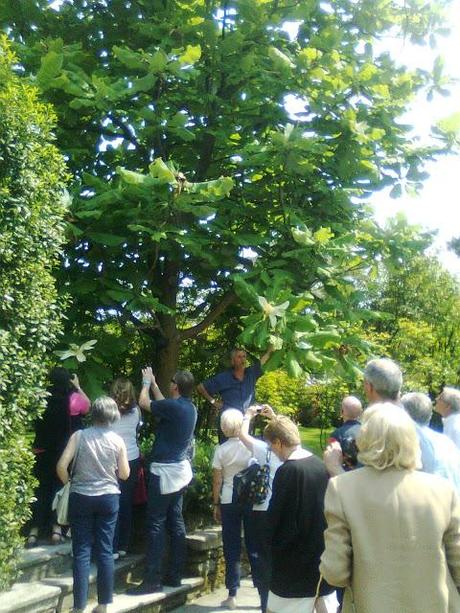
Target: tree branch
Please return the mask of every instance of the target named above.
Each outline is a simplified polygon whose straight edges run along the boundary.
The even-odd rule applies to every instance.
[[[225,294],[221,301],[212,309],[200,323],[178,332],[178,340],[180,341],[195,337],[216,321],[219,316],[233,303],[236,301],[237,297],[235,293],[231,291],[231,292]]]

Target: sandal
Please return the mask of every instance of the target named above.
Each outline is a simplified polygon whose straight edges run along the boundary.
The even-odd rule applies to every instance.
[[[37,546],[37,542],[38,540],[37,535],[33,535],[33,534],[28,537],[25,544],[25,548],[29,549]]]
[[[53,531],[51,537],[51,544],[54,545],[58,545],[64,543],[65,541],[64,537],[63,537],[61,532]]]

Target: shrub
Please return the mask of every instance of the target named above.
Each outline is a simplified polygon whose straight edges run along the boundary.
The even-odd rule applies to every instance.
[[[304,376],[297,379],[290,377],[285,371],[277,370],[264,374],[259,380],[256,387],[257,395],[257,401],[260,403],[267,403],[271,405],[277,413],[286,415],[295,420],[299,419],[300,412],[305,400],[305,392],[307,384]]]
[[[215,447],[215,444],[209,442],[197,441],[193,463],[194,478],[191,484],[187,489],[184,501],[184,510],[187,514],[187,523],[194,524],[197,526],[209,524],[212,520],[212,460]]]
[[[28,517],[34,482],[32,476],[33,457],[24,438],[45,404],[44,383],[48,356],[60,330],[60,312],[52,271],[62,242],[64,205],[62,196],[66,174],[63,159],[52,142],[55,117],[50,107],[39,102],[36,89],[12,72],[16,60],[4,38],[0,39],[0,424],[0,589],[7,589],[15,577],[15,551],[21,543],[20,530]]]

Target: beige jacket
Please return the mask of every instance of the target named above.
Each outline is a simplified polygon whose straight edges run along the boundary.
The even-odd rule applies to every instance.
[[[325,513],[328,527],[325,533],[325,550],[322,556],[320,569],[325,579],[332,585],[353,588],[346,590],[343,613],[446,613],[460,613],[460,597],[457,589],[460,585],[460,503],[451,485],[440,477],[421,472],[391,469],[379,471],[369,467],[363,467],[330,480],[325,497]]]

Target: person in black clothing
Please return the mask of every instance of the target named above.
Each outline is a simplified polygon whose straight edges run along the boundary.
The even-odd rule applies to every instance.
[[[343,425],[335,429],[329,438],[328,443],[336,441],[340,444],[343,456],[343,467],[346,472],[357,467],[357,456],[358,450],[356,444],[356,438],[361,426],[360,419],[363,409],[360,400],[354,396],[347,396],[342,400],[341,409],[341,416],[343,420]]]
[[[39,483],[35,493],[36,499],[32,506],[32,515],[30,532],[26,542],[26,547],[35,547],[40,532],[51,532],[51,544],[59,544],[62,539],[61,528],[56,522],[55,512],[51,508],[53,499],[56,492],[62,485],[56,474],[56,465],[66,445],[73,430],[73,426],[70,411],[70,402],[71,396],[81,396],[89,403],[86,395],[75,384],[78,380],[75,375],[71,375],[65,368],[56,367],[51,370],[49,377],[50,383],[48,390],[49,394],[46,408],[40,419],[36,421],[33,448],[36,458],[34,469],[34,474]]]
[[[323,462],[300,446],[300,436],[297,426],[286,416],[278,416],[271,420],[264,430],[264,437],[271,446],[272,451],[285,463],[278,468],[273,483],[273,491],[269,506],[270,534],[272,553],[272,572],[267,611],[279,613],[286,611],[308,611],[313,610],[317,594],[324,610],[334,611],[337,606],[334,589],[324,581],[320,582],[319,563],[324,547],[323,533],[326,527],[323,509],[324,497],[329,477]]]

